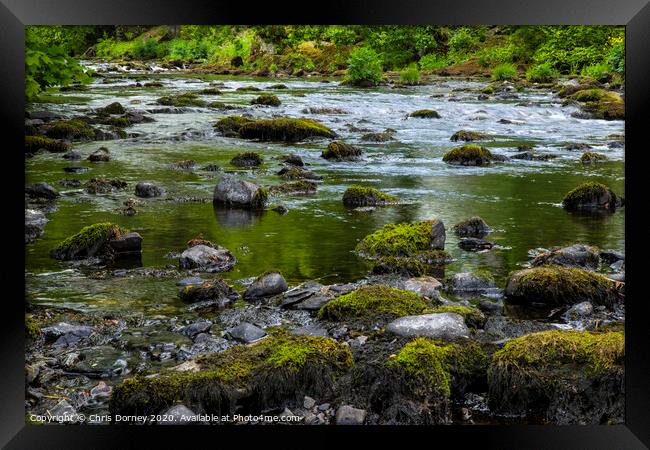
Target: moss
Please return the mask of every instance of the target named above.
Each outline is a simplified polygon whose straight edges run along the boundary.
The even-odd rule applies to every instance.
[[[105,107],[98,109],[98,113],[103,114],[114,114],[116,115],[125,114],[126,111],[124,107],[118,102],[113,102]]]
[[[245,92],[257,92],[261,91],[261,89],[257,87],[253,86],[243,86],[238,88],[237,87],[236,91]]]
[[[335,137],[335,133],[324,125],[314,120],[309,119],[279,118],[254,121],[245,124],[239,129],[239,133],[242,138],[249,139],[257,139],[265,141],[279,141],[294,142],[306,139],[312,137]]]
[[[373,206],[379,206],[396,203],[400,200],[399,197],[393,196],[382,192],[377,189],[359,186],[352,186],[347,188],[343,196],[343,204],[350,207]]]
[[[254,345],[238,345],[221,353],[199,357],[196,361],[201,370],[195,373],[165,373],[155,378],[136,377],[124,381],[121,385],[116,387],[110,400],[109,409],[113,414],[147,414],[158,413],[180,400],[190,406],[211,413],[231,413],[240,399],[244,400],[248,407],[276,405],[312,390],[322,395],[333,382],[354,364],[348,347],[329,338],[310,336],[292,336],[281,332],[273,334]]]
[[[280,175],[283,179],[288,180],[300,180],[308,177],[310,172],[306,170],[301,168],[295,167],[282,171]]]
[[[442,266],[451,262],[451,257],[445,250],[431,250],[418,253],[414,256],[404,257],[406,256],[385,256],[377,258],[374,262],[372,270],[374,274],[384,274],[393,273],[411,277],[415,277],[437,273]]]
[[[256,98],[251,101],[251,105],[259,105],[272,106],[276,107],[281,105],[281,102],[277,96],[270,94],[262,94]]]
[[[409,117],[418,118],[439,118],[441,117],[437,111],[433,110],[425,109],[421,109],[423,110],[419,110],[412,112],[414,113],[409,114]]]
[[[106,122],[107,125],[110,125],[122,128],[124,127],[128,127],[130,125],[130,121],[125,117],[110,117]]]
[[[261,209],[265,207],[268,202],[269,190],[261,187],[257,189],[254,195],[252,203],[252,207]]]
[[[318,313],[319,317],[331,320],[344,320],[348,318],[359,318],[363,320],[370,320],[388,317],[392,318],[421,313],[427,306],[426,300],[413,293],[383,285],[374,285],[372,286],[364,286],[350,293],[332,300],[322,307]]]
[[[494,158],[494,156],[487,148],[476,145],[463,145],[465,146],[453,148],[443,156],[443,161],[449,164],[469,166],[482,166],[489,165]]]
[[[581,156],[580,160],[583,164],[587,164],[600,162],[605,161],[608,159],[606,155],[594,152],[591,152],[587,151]]]
[[[37,136],[25,136],[25,153],[36,153],[39,149],[44,149],[49,152],[59,153],[68,151],[70,149],[70,145],[64,142],[49,138],[45,137]]]
[[[456,141],[464,141],[468,142],[471,141],[484,140],[489,139],[489,136],[483,133],[473,131],[461,130],[456,132],[451,136],[450,140],[455,142]]]
[[[196,94],[190,93],[185,93],[172,96],[165,96],[157,99],[157,103],[161,105],[170,106],[181,107],[192,106],[201,107],[206,105],[206,101],[197,98]]]
[[[280,194],[311,194],[316,192],[317,188],[317,183],[304,180],[300,180],[294,182],[284,183],[280,185],[272,186],[270,189],[270,193],[275,195]]]
[[[456,344],[444,345],[427,338],[416,338],[402,347],[398,353],[387,362],[388,366],[398,369],[408,375],[412,383],[424,384],[428,389],[439,390],[446,397],[450,396],[454,387],[461,391],[474,379],[482,376],[486,372],[488,361],[487,356],[478,343],[472,342],[464,344]],[[463,392],[458,392],[459,396]]]
[[[86,192],[93,194],[97,194],[106,193],[112,192],[116,190],[121,190],[126,188],[127,184],[125,181],[117,179],[96,178],[92,178],[84,185]]]
[[[492,94],[495,92],[495,88],[493,86],[489,85],[481,89],[480,91],[485,94]]]
[[[40,327],[34,319],[30,316],[25,315],[25,325],[26,337],[32,341],[36,340],[40,337],[41,333]]]
[[[508,278],[505,290],[505,295],[508,300],[517,303],[566,304],[573,304],[588,301],[600,305],[611,306],[621,298],[615,282],[601,275],[576,268],[571,268],[556,266],[540,266],[515,272]]]
[[[219,120],[214,126],[215,129],[221,133],[226,136],[234,136],[238,135],[240,128],[249,123],[253,122],[253,120],[245,117],[237,116],[230,116]]]
[[[356,250],[361,253],[371,256],[412,256],[420,252],[431,250],[432,228],[438,221],[434,220],[413,223],[387,224],[381,229],[367,236],[357,245]]]
[[[258,153],[252,152],[247,152],[243,153],[240,153],[233,157],[230,163],[235,166],[242,167],[254,167],[262,165],[264,161],[262,157]]]
[[[206,88],[198,91],[198,94],[203,95],[221,95],[222,93],[221,91],[216,88],[212,87],[213,88]]]
[[[584,104],[583,106],[586,111],[591,113],[597,118],[608,120],[623,120],[625,115],[624,101],[618,93],[611,91],[606,91],[602,89],[588,89],[578,91],[571,95],[571,98]]]
[[[486,318],[482,311],[476,308],[458,305],[444,305],[426,311],[427,314],[436,313],[446,313],[446,312],[459,314],[464,318],[467,325],[471,328],[480,328],[486,323]]]
[[[110,251],[108,244],[109,241],[118,237],[127,231],[122,229],[117,225],[106,222],[104,223],[99,223],[84,227],[77,233],[60,242],[52,251],[51,254],[55,259],[74,259],[78,257],[90,257]]]
[[[268,89],[280,90],[284,90],[289,89],[287,88],[289,87],[284,84],[274,84],[270,86],[269,85]]]
[[[343,161],[351,161],[358,160],[362,153],[361,149],[352,145],[341,142],[336,141],[329,143],[327,147],[320,156],[328,160]]]
[[[624,361],[624,332],[612,332],[600,333],[585,331],[572,331],[553,330],[534,333],[507,342],[504,347],[493,355],[491,370],[506,370],[510,369],[523,370],[535,370],[551,368],[557,368],[564,365],[579,365],[584,367],[590,374],[595,375],[603,371],[622,365]]]
[[[68,120],[60,120],[54,121],[48,124],[46,130],[46,135],[51,138],[74,140],[91,140],[95,138],[96,133],[94,129],[84,121],[77,119],[72,119]]]
[[[562,202],[563,207],[570,210],[575,210],[585,208],[601,207],[606,208],[614,208],[618,205],[619,201],[615,193],[608,187],[602,184],[594,182],[588,182],[580,185],[566,194]]]

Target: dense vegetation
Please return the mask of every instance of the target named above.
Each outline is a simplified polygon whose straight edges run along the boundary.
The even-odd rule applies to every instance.
[[[622,81],[625,70],[624,27],[600,26],[485,26],[465,27],[431,26],[329,26],[314,25],[297,26],[190,26],[104,26],[28,27],[26,48],[27,96],[31,99],[47,86],[65,85],[73,81],[84,81],[84,73],[72,57],[95,56],[112,60],[159,60],[180,64],[198,64],[211,68],[235,68],[250,73],[299,75],[306,72],[333,73],[346,70],[348,83],[374,85],[380,81],[384,71],[400,71],[400,79],[405,84],[418,84],[421,72],[435,71],[466,66],[482,69],[496,80],[502,80],[524,77],[533,82],[548,82],[559,75],[583,75],[603,81]]]

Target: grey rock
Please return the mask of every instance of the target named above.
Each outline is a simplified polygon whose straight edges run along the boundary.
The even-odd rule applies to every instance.
[[[316,405],[316,401],[312,398],[308,396],[305,396],[303,402],[303,407],[308,410],[310,410]]]
[[[40,182],[31,184],[25,186],[25,194],[31,199],[35,199],[54,200],[61,195],[48,183]]]
[[[73,406],[69,404],[67,400],[62,400],[56,404],[50,411],[52,417],[59,421],[69,421],[71,417],[77,414],[77,412]]]
[[[547,252],[542,253],[536,256],[531,263],[533,267],[550,264],[566,267],[577,267],[591,269],[596,269],[600,263],[599,253],[595,248],[581,244],[576,244],[566,247],[556,247]]]
[[[250,343],[255,342],[263,338],[267,335],[265,331],[258,327],[246,322],[243,322],[237,326],[233,328],[228,330],[227,333],[230,337],[238,341],[245,343]]]
[[[216,203],[233,207],[254,209],[265,207],[266,201],[262,201],[259,195],[260,187],[255,184],[237,178],[229,175],[223,175],[215,187],[214,191],[213,198]]]
[[[92,399],[103,398],[109,398],[112,392],[112,388],[109,384],[108,386],[104,381],[100,381],[99,383],[90,390],[90,395]]]
[[[72,160],[80,160],[81,158],[81,153],[77,150],[72,150],[68,152],[67,152],[61,156],[65,159]]]
[[[130,232],[108,242],[113,249],[117,253],[140,253],[142,249],[141,245],[142,243],[142,237],[138,233],[134,232]]]
[[[320,294],[316,294],[311,296],[299,303],[294,306],[295,309],[310,311],[315,311],[320,309],[335,297],[330,295]]]
[[[73,334],[82,337],[89,337],[93,330],[92,326],[78,325],[69,324],[64,322],[60,322],[54,325],[42,328],[41,330],[43,334],[46,338],[56,338],[68,334]]]
[[[163,425],[190,425],[199,423],[198,419],[198,414],[186,407],[185,405],[180,404],[178,405],[174,405],[162,414],[162,419],[157,423]]]
[[[176,286],[185,286],[198,285],[202,284],[204,280],[202,278],[198,277],[186,277],[176,282]]]
[[[363,425],[367,414],[366,410],[355,408],[349,405],[343,405],[338,408],[336,415],[336,425]]]
[[[455,274],[447,280],[448,288],[454,291],[484,291],[495,287],[495,283],[492,279],[471,273],[464,272]]]
[[[255,280],[246,290],[244,294],[244,299],[254,299],[272,296],[285,292],[288,288],[287,282],[280,272],[270,272],[262,275]]]
[[[405,282],[404,287],[405,290],[412,292],[418,295],[430,298],[436,298],[438,293],[437,291],[442,288],[442,283],[436,279],[432,277],[428,276],[412,278]]]
[[[576,320],[590,316],[595,311],[593,306],[590,302],[586,301],[574,305],[565,313],[565,317],[570,320]]]
[[[193,339],[195,337],[199,334],[209,331],[212,326],[212,322],[208,320],[202,320],[186,326],[181,329],[181,333]]]
[[[328,331],[324,328],[313,324],[311,325],[307,325],[296,329],[291,332],[296,335],[309,336],[315,336],[328,337]]]
[[[110,153],[108,149],[104,147],[102,147],[89,155],[87,159],[92,162],[106,162],[110,161]]]
[[[487,300],[483,300],[478,304],[478,308],[485,313],[492,315],[499,315],[503,314],[504,307],[502,302],[495,302]]]
[[[469,331],[462,316],[455,313],[439,313],[437,314],[431,314],[408,316],[398,318],[388,324],[386,330],[397,335],[407,337],[427,337],[435,339],[450,340],[469,337]]]
[[[215,248],[204,245],[196,245],[184,251],[180,256],[179,261],[179,265],[181,269],[198,269],[209,272],[221,272],[230,270],[236,263],[236,257],[228,250],[219,246]]]
[[[444,224],[441,220],[434,220],[432,227],[431,233],[430,248],[433,249],[444,250],[446,235]]]
[[[25,244],[30,243],[37,239],[43,232],[46,224],[48,220],[45,215],[45,214],[38,210],[26,209],[25,212]]]
[[[453,227],[454,232],[459,236],[464,237],[469,237],[482,238],[489,234],[491,230],[488,225],[481,217],[475,216],[463,221],[456,224]]]
[[[146,182],[138,182],[135,187],[135,195],[139,197],[148,198],[161,196],[165,194],[165,190],[162,188],[157,186],[152,183]]]

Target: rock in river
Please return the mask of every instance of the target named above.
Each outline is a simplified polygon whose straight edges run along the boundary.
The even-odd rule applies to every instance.
[[[458,246],[462,249],[468,251],[475,251],[488,250],[494,247],[494,243],[486,240],[477,238],[470,237],[468,238],[464,238],[459,241]]]
[[[206,245],[196,245],[185,250],[180,256],[179,261],[179,265],[181,269],[199,269],[210,273],[227,271],[233,268],[237,261],[235,256],[228,250],[223,247],[217,246],[217,248],[210,247]]]
[[[165,191],[164,189],[157,186],[152,183],[146,182],[140,182],[136,184],[135,191],[136,196],[145,198],[156,197],[164,195]]]
[[[261,339],[267,335],[265,331],[260,328],[256,326],[246,322],[242,322],[237,326],[227,331],[227,335],[236,340],[247,344],[255,342]]]
[[[401,317],[389,323],[386,330],[397,335],[407,337],[426,337],[434,339],[451,340],[469,337],[469,331],[462,316],[455,313],[439,313],[435,314],[427,314]]]
[[[266,205],[268,197],[268,191],[250,182],[242,180],[232,176],[223,175],[215,187],[213,199],[215,203],[221,204],[233,207],[253,209],[261,209]]]
[[[272,296],[285,292],[288,288],[287,283],[281,273],[272,271],[259,276],[247,289],[244,294],[244,299],[253,299]]]
[[[181,300],[187,303],[195,303],[205,301],[216,301],[224,305],[239,298],[239,294],[222,279],[215,279],[211,280],[207,280],[199,285],[192,285],[186,286],[178,293]]]
[[[530,264],[534,267],[544,265],[556,265],[566,267],[578,267],[592,269],[597,269],[600,263],[600,258],[597,249],[581,244],[575,244],[570,246],[559,248],[554,248],[547,252],[542,253],[536,256]]]
[[[485,221],[481,217],[475,216],[463,221],[458,223],[453,226],[453,230],[458,236],[465,237],[469,237],[482,238],[486,236],[491,230]]]
[[[35,199],[54,200],[60,196],[60,194],[53,187],[48,184],[43,182],[31,184],[25,186],[25,194],[29,199]]]

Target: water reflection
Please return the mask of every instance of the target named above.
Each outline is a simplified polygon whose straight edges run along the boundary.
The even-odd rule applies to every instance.
[[[214,215],[219,225],[223,227],[230,228],[248,227],[260,220],[268,212],[264,210],[251,210],[232,208],[213,202],[213,209]]]

